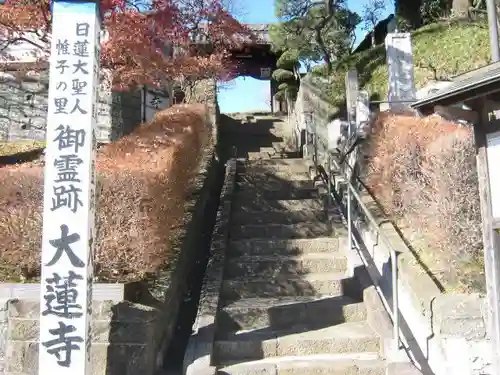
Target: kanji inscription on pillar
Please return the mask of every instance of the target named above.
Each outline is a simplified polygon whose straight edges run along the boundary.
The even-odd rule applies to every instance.
[[[52,31],[48,115],[47,120],[43,222],[40,315],[39,375],[90,375],[90,335],[92,294],[95,192],[95,154],[96,150],[95,131],[96,126],[99,73],[101,23],[98,2],[84,1],[57,0],[52,2]]]

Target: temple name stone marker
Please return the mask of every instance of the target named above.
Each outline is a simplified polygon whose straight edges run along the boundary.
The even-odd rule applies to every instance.
[[[369,128],[370,124],[370,109],[369,94],[367,91],[361,90],[358,94],[356,106],[356,124],[357,132],[358,136],[362,136],[367,135],[370,130]]]
[[[414,72],[412,54],[411,35],[408,33],[389,33],[385,40],[385,44],[387,52],[388,78],[388,94],[389,108],[392,110],[400,110],[408,108],[412,101],[416,100],[416,93],[414,81]]]
[[[43,219],[40,320],[39,375],[90,375],[90,361],[92,298],[95,195],[95,166],[97,107],[99,76],[100,42],[101,20],[98,2],[84,1],[57,0],[52,2],[52,14],[53,18],[50,63],[49,97],[47,121]]]
[[[359,89],[358,74],[357,70],[349,70],[346,74],[345,78],[346,96],[346,101],[348,117],[348,121],[355,121],[356,109],[357,97]]]

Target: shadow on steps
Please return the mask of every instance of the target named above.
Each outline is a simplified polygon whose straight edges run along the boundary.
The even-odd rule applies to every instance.
[[[216,323],[201,327],[194,337],[198,337],[196,358],[203,358],[206,354],[211,354],[211,365],[219,367],[227,363],[240,363],[279,355],[278,340],[287,341],[290,349],[294,349],[293,339],[298,335],[312,333],[310,337],[299,343],[303,344],[321,330],[340,332],[343,340],[335,341],[334,353],[349,350],[354,351],[360,348],[350,345],[349,329],[344,324],[356,326],[356,332],[364,340],[372,331],[363,332],[367,311],[362,301],[363,287],[356,277],[346,277],[343,273],[347,267],[347,260],[338,253],[338,243],[334,238],[345,231],[341,222],[327,223],[324,203],[309,179],[307,166],[294,166],[295,161],[272,160],[238,164],[237,187],[234,198],[226,254],[224,274],[219,296]],[[278,122],[266,118],[248,122],[225,116],[221,137],[238,148],[238,158],[248,158],[250,152],[258,152],[281,139],[273,127]],[[327,347],[320,348],[317,344],[304,348],[314,353],[330,353]],[[368,337],[370,350],[380,343],[372,337]],[[218,369],[218,374],[229,374]],[[215,343],[212,335],[215,329]]]
[[[282,142],[283,138],[273,133],[276,124],[283,124],[282,120],[268,116],[264,117],[255,117],[253,121],[249,122],[248,121],[222,114],[220,118],[220,122],[219,131],[224,143],[236,147],[237,151],[237,157],[248,159],[250,154],[260,152],[262,148],[269,148],[273,146],[273,142]]]
[[[303,173],[299,168],[293,173],[283,173],[264,166],[239,166],[237,179],[240,183],[234,199],[234,207],[229,234],[232,244],[228,251],[222,289],[220,295],[213,361],[220,365],[241,363],[279,355],[279,351],[273,352],[278,339],[289,340],[293,335],[311,333],[325,329],[339,327],[345,323],[365,322],[367,312],[362,300],[363,288],[356,277],[346,277],[347,259],[338,253],[338,241],[336,248],[331,242],[321,247],[316,243],[318,238],[333,238],[343,227],[341,222],[328,223],[325,213],[325,204],[319,196],[300,199],[293,192],[294,177]],[[312,184],[301,176],[302,188],[312,189]],[[304,352],[316,350],[326,350],[313,343],[309,348],[304,348]],[[371,336],[371,347],[379,347],[379,341]],[[281,164],[275,161],[266,164]],[[249,188],[251,182],[255,183]]]

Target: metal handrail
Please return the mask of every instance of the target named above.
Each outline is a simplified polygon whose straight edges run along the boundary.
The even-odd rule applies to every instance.
[[[347,217],[348,239],[348,249],[350,252],[353,248],[352,221],[352,204],[351,193],[364,212],[365,216],[376,230],[378,236],[390,251],[392,276],[392,310],[389,303],[385,297],[379,286],[375,285],[381,298],[382,302],[390,317],[393,323],[393,332],[394,348],[398,351],[401,347],[399,308],[398,277],[397,252],[384,234],[380,230],[378,222],[373,216],[368,208],[363,201],[358,191],[352,184],[349,178],[344,174],[347,187]],[[342,170],[336,160],[330,157],[338,171]],[[328,182],[329,186],[331,183],[331,170],[327,170]],[[368,266],[366,259],[360,253],[360,255],[366,266]],[[351,172],[354,172],[352,167],[346,163]],[[333,193],[330,193],[333,199]]]
[[[350,178],[345,173],[337,161],[331,157],[331,153],[328,151],[328,170],[326,170],[329,199],[335,200],[334,194],[331,187],[332,179],[330,166],[332,162],[337,170],[341,172],[346,181],[347,189],[347,218],[348,240],[348,249],[350,252],[353,248],[352,219],[352,203],[351,194],[362,209],[371,226],[375,228],[378,236],[384,244],[390,251],[391,264],[392,302],[392,307],[379,286],[375,282],[375,287],[381,298],[383,304],[393,323],[393,331],[394,349],[398,351],[401,347],[402,342],[400,332],[399,299],[398,276],[399,276],[397,258],[398,252],[379,228],[379,224],[363,201],[357,189],[353,186]],[[318,161],[317,138],[318,136],[316,132],[309,132],[313,138],[312,142],[307,142],[312,144],[314,148],[313,154],[314,164],[317,165]],[[348,169],[351,174],[354,175],[354,169],[345,157],[344,164]],[[369,267],[368,262],[360,252],[361,258],[366,267]]]

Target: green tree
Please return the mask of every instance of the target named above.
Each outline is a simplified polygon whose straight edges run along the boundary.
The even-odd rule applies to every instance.
[[[307,66],[308,62],[317,62],[323,60],[328,70],[331,72],[333,61],[350,52],[354,37],[354,30],[361,20],[359,15],[348,10],[343,0],[312,1],[308,0],[275,0],[276,15],[281,21],[270,28],[270,35],[275,51],[291,51]]]
[[[376,44],[375,29],[381,18],[386,7],[386,0],[369,0],[363,7],[363,15],[362,15],[364,30],[370,33],[371,31],[371,44],[374,48]]]
[[[419,28],[422,24],[421,12],[422,0],[395,0],[395,8],[396,18],[399,25],[404,25],[403,28],[412,30]]]
[[[288,113],[290,113],[293,107],[292,103],[296,100],[300,82],[300,75],[299,71],[300,65],[297,52],[289,50],[284,52],[283,52],[277,62],[277,69],[272,74],[272,78],[279,83],[278,89],[275,95],[277,99],[286,100]]]
[[[450,0],[423,0],[420,10],[422,22],[424,25],[438,21],[440,19],[449,15],[451,8],[451,4]],[[464,0],[467,2],[468,0]],[[456,2],[456,0],[453,1]]]
[[[452,10],[457,13],[466,13],[469,7],[468,3],[476,2],[478,0],[395,0],[395,6],[396,16],[399,23],[406,27],[403,28],[416,29],[424,25],[438,21],[440,18],[448,16]]]

